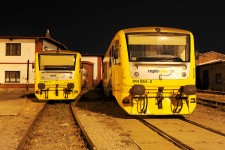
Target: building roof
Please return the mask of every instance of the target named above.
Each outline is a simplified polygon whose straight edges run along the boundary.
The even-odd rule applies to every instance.
[[[222,63],[225,62],[225,55],[217,52],[211,51],[210,52],[202,53],[199,54],[199,59],[198,57],[197,64],[198,66],[212,64],[218,63]]]
[[[50,37],[49,29],[48,31],[47,29],[46,36],[0,36],[0,39],[42,39],[48,41],[57,45],[62,49],[64,49],[68,50],[68,49],[65,45],[54,39]]]

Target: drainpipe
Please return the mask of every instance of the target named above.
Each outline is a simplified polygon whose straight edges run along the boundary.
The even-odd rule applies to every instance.
[[[29,84],[29,58],[27,61],[27,79],[26,77],[27,81],[26,89],[28,92]]]

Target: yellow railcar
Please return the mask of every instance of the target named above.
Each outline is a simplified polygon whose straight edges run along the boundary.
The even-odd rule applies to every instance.
[[[82,84],[81,81],[81,54],[78,52],[66,50],[48,50],[50,51],[38,52],[35,55],[35,85],[34,92],[36,96],[39,100],[73,100],[78,96],[81,91]]]
[[[103,83],[104,91],[106,95],[114,97],[122,109],[123,108],[129,115],[166,115],[191,114],[194,110],[196,106],[196,85],[195,58],[194,39],[193,34],[189,31],[180,29],[165,27],[137,27],[135,28],[126,29],[118,31],[112,40],[103,60]]]

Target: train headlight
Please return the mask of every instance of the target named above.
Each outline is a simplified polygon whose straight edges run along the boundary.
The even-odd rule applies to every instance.
[[[68,83],[67,86],[68,89],[70,89],[74,88],[74,84],[72,83]]]
[[[134,84],[136,85],[133,85],[131,89],[131,93],[134,95],[143,95],[145,92],[145,86],[140,84],[141,85]]]
[[[196,86],[194,85],[185,85],[183,89],[184,94],[188,95],[192,95],[196,94],[197,90]]]
[[[183,71],[181,75],[183,76],[181,77],[186,77],[186,73],[184,72]]]
[[[185,66],[184,64],[182,67],[183,70],[186,70],[187,68],[186,64]]]
[[[137,77],[139,76],[139,73],[138,72],[134,72],[134,76]]]
[[[39,83],[38,86],[39,89],[45,89],[45,84],[43,83]]]

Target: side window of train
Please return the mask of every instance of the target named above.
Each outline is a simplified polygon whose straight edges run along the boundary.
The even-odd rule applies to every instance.
[[[109,64],[110,68],[113,62],[113,58],[112,57],[113,53],[112,55],[113,51],[113,47],[114,47],[113,45],[110,51],[109,62]]]
[[[119,40],[116,40],[115,45],[115,49],[113,51],[113,57],[114,59],[118,59],[119,56],[118,56],[120,44],[119,46]]]
[[[119,40],[116,40],[114,44],[112,46],[110,50],[109,65],[110,66],[113,64],[117,64],[118,62],[117,61],[119,57],[119,49],[120,45],[119,44]]]

